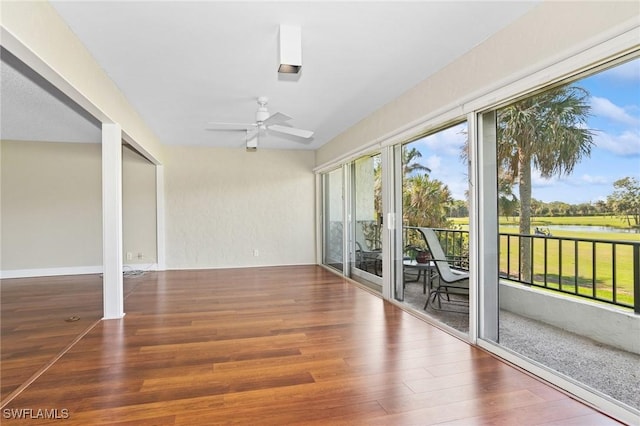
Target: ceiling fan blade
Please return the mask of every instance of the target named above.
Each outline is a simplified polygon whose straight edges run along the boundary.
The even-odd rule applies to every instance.
[[[267,118],[263,123],[264,124],[268,126],[273,124],[282,123],[286,121],[291,120],[291,117],[290,117],[285,114],[278,112],[276,112]]]
[[[269,126],[269,130],[271,130],[282,133],[291,135],[296,136],[307,139],[312,137],[314,133],[313,131],[306,130],[283,126],[277,124]]]
[[[206,130],[246,130],[246,131],[255,129],[257,127],[256,124],[237,123],[217,122],[211,122],[207,124]]]

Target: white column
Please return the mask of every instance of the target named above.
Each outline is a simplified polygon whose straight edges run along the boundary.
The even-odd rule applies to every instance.
[[[478,304],[480,313],[478,326],[479,337],[486,340],[497,342],[499,329],[498,317],[499,311],[499,275],[498,271],[499,255],[499,249],[497,196],[497,147],[496,112],[492,111],[481,114],[477,122],[477,134],[479,138],[476,155],[477,181],[475,192],[474,212],[469,214],[476,214],[477,230],[478,242],[478,251],[477,256],[480,261],[477,266],[479,290],[479,297]]]
[[[343,198],[342,202],[343,208],[343,255],[343,275],[350,277],[353,264],[355,260],[355,242],[354,244],[355,234],[352,222],[353,206],[352,193],[353,186],[352,181],[353,176],[350,162],[346,164],[342,165],[342,190]]]
[[[478,336],[478,316],[480,311],[478,307],[479,282],[484,282],[484,280],[480,280],[480,272],[484,270],[480,255],[479,242],[479,201],[482,197],[483,192],[479,191],[479,180],[478,175],[483,166],[479,162],[478,115],[474,112],[469,112],[467,116],[468,160],[467,168],[468,172],[468,186],[469,235],[469,321],[468,336],[471,343],[476,343]]]
[[[115,319],[124,317],[122,238],[122,136],[120,124],[102,124],[102,199],[103,221],[103,319]]]
[[[383,227],[381,233],[383,252],[382,262],[383,280],[382,292],[383,298],[390,300],[393,299],[395,292],[394,284],[398,284],[397,275],[397,250],[398,244],[396,244],[398,232],[396,217],[395,189],[394,146],[387,146],[382,148],[381,153],[381,194],[383,221]]]
[[[390,192],[389,196],[390,204],[390,208],[393,213],[394,225],[394,240],[392,246],[393,260],[395,263],[395,279],[394,283],[395,287],[393,293],[389,296],[401,301],[404,301],[404,267],[403,263],[404,257],[404,233],[402,217],[403,215],[403,174],[402,155],[403,145],[397,144],[390,149],[391,159],[389,165],[390,171],[393,175],[391,179],[389,188]]]
[[[157,259],[158,270],[166,270],[165,245],[165,213],[164,190],[164,170],[162,165],[155,165],[156,173],[156,228],[157,233],[156,237]]]

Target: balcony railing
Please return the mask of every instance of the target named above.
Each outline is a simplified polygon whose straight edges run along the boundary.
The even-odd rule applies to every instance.
[[[640,315],[640,283],[640,242],[561,237],[538,235],[499,233],[500,249],[499,273],[501,278],[581,298],[589,299],[625,308],[630,308]],[[468,270],[468,256],[469,238],[468,231],[447,229],[435,229],[438,235],[445,254],[451,258],[452,266],[462,270]],[[520,254],[521,244],[525,244],[530,248],[529,264],[526,272]],[[412,227],[405,227],[405,241],[415,240],[417,235]]]
[[[507,279],[525,284],[628,308],[633,308],[636,313],[640,313],[640,298],[634,296],[640,294],[640,242],[623,241],[517,234],[500,233],[500,275]],[[530,250],[530,254],[528,272],[523,269],[520,253],[521,244],[527,244]]]

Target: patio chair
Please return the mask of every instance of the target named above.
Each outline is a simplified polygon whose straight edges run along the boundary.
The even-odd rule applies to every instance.
[[[431,300],[432,306],[438,300],[438,309],[444,310],[441,303],[444,296],[448,303],[468,306],[469,284],[469,274],[466,272],[452,270],[450,266],[449,261],[442,248],[439,240],[434,230],[430,228],[419,228],[419,231],[423,234],[429,250],[434,258],[432,260],[435,265],[438,278],[438,285],[430,292],[424,307],[426,310]],[[451,295],[460,296],[466,296],[466,301],[461,301],[457,298],[451,299]],[[455,310],[450,310],[453,312],[460,312]]]
[[[381,242],[376,238],[369,238],[365,237],[364,227],[373,225],[376,223],[372,221],[358,221],[355,228],[356,240],[356,266],[360,269],[373,273],[377,275],[381,275],[381,255],[382,251],[381,246]]]

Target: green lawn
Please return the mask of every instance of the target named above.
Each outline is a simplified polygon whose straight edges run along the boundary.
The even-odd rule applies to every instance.
[[[560,283],[559,277],[562,277],[562,290],[592,296],[594,287],[596,297],[606,300],[613,300],[613,290],[612,286],[614,273],[613,251],[611,243],[597,243],[593,244],[587,241],[575,242],[571,240],[560,240],[552,238],[535,238],[533,246],[533,265],[534,281],[537,285],[541,285],[558,290]],[[625,245],[617,245],[615,255],[616,299],[621,302],[633,305],[633,250],[631,246]],[[501,235],[500,269],[503,273],[507,273],[507,261],[509,262],[509,270],[511,274],[517,274],[519,249],[517,238],[511,238],[511,245],[507,247],[507,236]],[[510,254],[507,260],[508,251]]]
[[[557,289],[562,285],[562,290],[592,296],[595,283],[595,297],[607,300],[613,300],[613,277],[614,273],[612,243],[596,243],[594,257],[594,245],[586,241],[575,243],[570,240],[558,240],[554,238],[535,238],[533,247],[534,255],[534,283]],[[616,300],[633,306],[633,248],[627,245],[616,245],[615,259]],[[616,217],[546,217],[532,219],[532,226],[567,225],[618,226],[623,222]],[[626,233],[552,230],[553,237],[572,238],[581,240],[628,241],[640,242],[640,233]],[[518,260],[518,249],[517,238],[511,238],[511,245],[507,250],[507,237],[503,235],[501,239],[501,249],[500,269],[505,275],[509,269],[512,276],[517,276]],[[501,218],[499,232],[503,234],[518,234],[517,220]],[[468,218],[455,218],[451,220],[463,229],[468,229]],[[558,282],[561,274],[563,283]],[[509,262],[506,260],[509,251]],[[576,261],[579,265],[576,272]]]
[[[531,218],[531,227],[537,226],[562,225],[597,226],[604,226],[616,228],[629,229],[628,223],[624,217],[620,216],[564,216],[560,217],[535,217]],[[499,219],[499,225],[519,225],[519,217],[513,218],[501,216]],[[468,218],[449,218],[455,225],[468,225]]]

